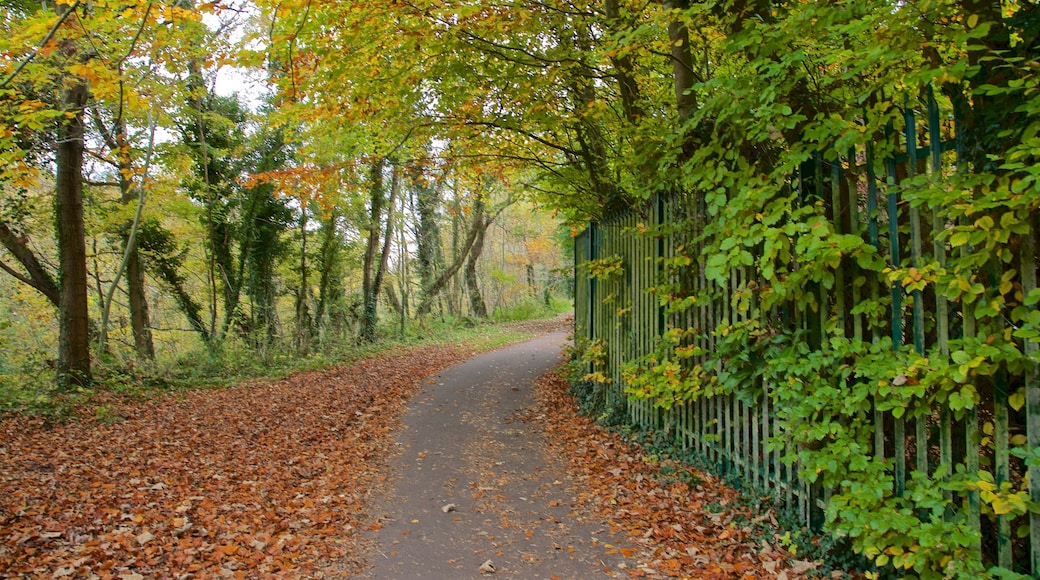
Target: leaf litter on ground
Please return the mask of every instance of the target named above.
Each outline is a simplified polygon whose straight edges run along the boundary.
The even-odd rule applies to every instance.
[[[573,507],[598,514],[613,530],[626,533],[641,553],[624,555],[636,557],[640,563],[628,573],[634,577],[670,577],[703,579],[730,578],[800,578],[816,569],[818,563],[794,559],[773,537],[764,539],[751,522],[776,524],[775,515],[767,508],[750,508],[738,501],[740,494],[717,477],[670,460],[651,459],[648,451],[580,414],[566,380],[556,373],[551,373],[537,380],[535,417],[546,429],[550,452],[569,461],[569,473],[575,478]],[[662,477],[666,467],[669,477]]]
[[[52,427],[31,416],[15,416],[0,422],[0,575],[35,577],[321,577],[328,568],[343,574],[360,571],[363,562],[352,560],[370,489],[379,483],[386,445],[407,400],[423,378],[472,354],[458,347],[430,345],[324,372],[305,372],[273,383],[173,394],[145,402],[113,403],[111,415],[121,419],[101,422],[83,419]]]
[[[372,524],[366,510],[386,478],[386,459],[407,400],[428,376],[474,354],[456,345],[419,347],[330,370],[306,372],[270,383],[256,383],[227,389],[180,392],[144,402],[109,402],[105,421],[90,420],[89,411],[77,420],[54,426],[29,415],[16,415],[0,421],[0,569],[4,575],[34,578],[143,578],[147,577],[312,578],[349,576],[364,571],[362,530]],[[570,460],[569,469],[581,483],[573,502],[632,537],[641,552],[632,576],[710,578],[768,577],[796,578],[814,565],[792,560],[781,549],[753,537],[736,522],[736,493],[708,474],[696,473],[697,487],[657,479],[661,467],[646,460],[638,448],[580,415],[563,379],[551,374],[538,381],[538,422],[548,433],[551,450]]]

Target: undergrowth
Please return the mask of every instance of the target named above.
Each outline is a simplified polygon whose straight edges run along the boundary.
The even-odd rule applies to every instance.
[[[347,365],[358,360],[413,347],[434,344],[454,344],[464,349],[487,350],[532,337],[531,331],[509,325],[458,320],[426,320],[409,325],[404,333],[388,324],[374,344],[358,344],[353,341],[329,341],[323,345],[317,345],[306,355],[298,355],[289,344],[281,348],[271,347],[260,352],[241,341],[230,340],[210,349],[199,347],[167,360],[144,362],[103,357],[94,366],[94,382],[92,386],[60,390],[54,382],[54,372],[47,361],[36,361],[16,369],[6,368],[0,372],[0,417],[12,413],[22,413],[40,417],[49,422],[60,423],[77,416],[103,421],[118,420],[107,412],[111,399],[142,400],[181,390],[205,388],[224,388],[254,380],[276,380],[297,373]]]

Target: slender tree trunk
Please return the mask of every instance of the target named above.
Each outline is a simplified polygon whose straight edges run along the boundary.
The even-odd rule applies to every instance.
[[[127,265],[127,277],[132,330],[135,344],[135,350],[139,358],[150,360],[155,358],[154,345],[150,328],[150,321],[148,305],[145,293],[145,287],[144,270],[140,256],[135,248]]]
[[[407,239],[405,233],[405,217],[407,210],[405,197],[401,196],[401,224],[398,230],[398,254],[399,258],[398,273],[398,282],[401,295],[401,308],[399,314],[399,326],[400,336],[404,338],[409,314],[410,278],[409,255],[407,244]]]
[[[57,369],[59,383],[65,385],[88,385],[91,381],[91,366],[89,344],[89,325],[85,230],[83,215],[82,182],[82,171],[84,160],[84,132],[83,113],[88,93],[85,83],[77,79],[66,91],[64,97],[65,116],[59,121],[57,135],[55,206],[59,260],[59,352]]]
[[[677,20],[671,20],[668,27],[673,69],[673,82],[677,106],[677,110],[680,122],[685,122],[697,108],[696,96],[692,91],[696,78],[693,62],[689,33],[685,23]],[[670,0],[665,2],[666,8],[673,9],[686,8],[686,0]]]
[[[363,311],[358,341],[363,342],[373,342],[375,338],[375,330],[377,321],[378,289],[381,275],[376,270],[379,249],[381,242],[383,208],[384,204],[384,189],[383,172],[385,160],[381,158],[373,162],[370,178],[370,210],[367,241],[363,267],[362,293],[363,297]]]
[[[432,283],[438,269],[443,264],[440,230],[437,218],[437,211],[440,204],[440,194],[438,188],[416,184],[415,189],[415,209],[417,214],[416,235],[417,257],[417,265],[420,281],[420,287],[425,291]]]
[[[392,165],[390,195],[387,203],[386,228],[384,234],[380,257],[380,263],[375,277],[373,290],[378,293],[382,287],[383,281],[387,272],[391,247],[393,239],[394,229],[394,212],[400,187],[398,165]]]
[[[135,351],[139,359],[154,360],[154,348],[149,327],[147,303],[144,291],[144,272],[138,249],[137,236],[145,200],[145,192],[143,182],[136,196],[131,178],[133,168],[129,155],[129,144],[126,139],[126,125],[121,117],[116,120],[114,136],[108,131],[99,114],[95,118],[99,131],[118,160],[119,182],[122,204],[127,205],[137,201],[135,217],[124,225],[124,255],[108,293],[104,295],[102,319],[99,332],[99,352],[106,352],[108,327],[113,297],[122,276],[126,274],[132,332],[135,342]],[[147,176],[154,144],[154,123],[152,123],[148,152],[145,163],[145,176]]]
[[[646,115],[641,103],[642,99],[639,85],[635,78],[635,68],[631,58],[626,54],[622,53],[611,57],[611,61],[614,69],[622,102],[622,106],[627,122],[634,124]],[[619,0],[605,0],[604,11],[609,20],[611,28],[616,30],[632,28],[631,23],[622,21],[621,11],[619,5]]]
[[[318,267],[320,273],[318,302],[316,307],[315,318],[319,334],[325,332],[329,326],[328,319],[334,298],[339,296],[341,288],[337,276],[339,272],[337,263],[341,247],[337,235],[337,228],[338,214],[334,212],[322,221],[322,240],[320,252],[320,263]]]
[[[312,334],[312,326],[307,301],[309,291],[308,287],[309,272],[307,262],[307,210],[306,205],[301,210],[300,227],[301,241],[299,270],[301,281],[297,292],[296,303],[297,349],[301,354],[306,353],[309,346],[309,340]]]
[[[476,267],[483,249],[486,231],[489,223],[485,214],[485,205],[483,199],[478,198],[475,205],[474,218],[474,226],[476,233],[472,246],[467,259],[464,271],[464,277],[468,292],[470,304],[470,314],[478,318],[486,319],[488,314],[485,302],[478,283]]]
[[[452,246],[451,244],[453,264],[458,263],[461,254],[463,221],[461,216],[462,211],[457,184],[457,181],[454,186],[453,196],[452,229]],[[456,303],[456,296],[461,297],[461,292],[458,286],[457,280],[451,278],[451,287],[447,297],[448,313],[452,316],[459,316],[461,313],[461,302]],[[424,288],[424,293],[429,296],[434,284],[436,284],[436,278],[429,288]],[[417,314],[422,314],[422,302],[417,310]],[[423,301],[426,302],[425,295]]]
[[[437,278],[416,309],[416,316],[423,316],[429,313],[433,303],[439,294],[455,277],[462,268],[477,242],[479,236],[483,245],[482,239],[487,229],[501,211],[500,208],[495,214],[488,216],[482,207],[478,206],[474,212],[475,216],[466,238],[461,244],[456,257],[452,264]]]
[[[139,226],[140,216],[139,211],[137,217],[126,225],[128,229],[125,239],[127,258],[126,271],[131,323],[137,357],[153,361],[155,355],[150,326],[149,314],[145,288],[144,270],[136,240],[136,230]],[[132,169],[127,158],[120,162],[121,169],[120,182],[121,199],[124,204],[138,202],[143,206],[143,199],[133,194],[132,182],[126,177],[126,172]],[[126,124],[121,120],[118,125],[117,143],[126,147]],[[154,136],[150,140],[148,154],[150,158]],[[152,130],[154,135],[154,125]]]

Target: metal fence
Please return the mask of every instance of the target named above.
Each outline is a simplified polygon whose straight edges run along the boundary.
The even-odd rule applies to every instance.
[[[631,423],[671,434],[687,450],[722,474],[733,476],[795,510],[808,525],[821,525],[830,490],[799,479],[798,466],[781,460],[792,451],[769,443],[780,435],[772,384],[757,385],[754,396],[708,395],[665,409],[649,401],[626,398],[621,366],[651,352],[667,328],[695,329],[696,345],[705,350],[688,364],[715,364],[712,373],[726,372],[717,359],[711,359],[717,337],[715,329],[747,319],[761,283],[756,266],[732,268],[724,284],[706,277],[701,203],[696,195],[667,194],[654,197],[642,206],[594,223],[576,238],[575,340],[601,343],[606,353],[604,382],[593,386],[604,408],[623,409]],[[961,160],[954,115],[942,114],[931,92],[907,103],[901,125],[894,125],[883,148],[867,143],[838,152],[820,153],[804,164],[788,184],[802,203],[818,203],[837,233],[860,236],[894,267],[943,266],[955,248],[948,242],[951,223],[941,209],[908,205],[900,195],[917,174],[957,171]],[[905,491],[910,471],[938,478],[959,467],[971,473],[989,469],[997,483],[1028,489],[1031,500],[1040,504],[1040,466],[1012,455],[1012,448],[1035,450],[1040,444],[1040,393],[1034,361],[1031,367],[999,371],[988,386],[977,385],[980,401],[963,414],[940,408],[916,415],[873,410],[873,455],[889,461],[888,475],[897,494]],[[951,302],[933,284],[911,291],[846,259],[834,272],[834,284],[806,286],[819,308],[781,306],[758,312],[763,326],[801,330],[811,350],[826,349],[829,335],[868,341],[890,336],[896,348],[907,344],[921,354],[935,347],[948,355],[950,340],[976,336],[976,305]],[[987,563],[1040,576],[1040,516],[1034,513],[1016,516],[985,509],[978,490],[965,490],[952,499],[984,539],[978,547]],[[1026,296],[1036,287],[1035,223],[1030,221],[1028,230],[1014,234],[1017,270],[998,277],[991,283],[1011,283]],[[695,300],[691,307],[669,314],[657,289],[678,282]],[[606,258],[615,259],[624,272],[614,276],[590,277],[586,264]],[[855,308],[866,299],[886,298],[890,308],[882,322]],[[687,268],[665,267],[679,254],[694,257]],[[1025,354],[1036,352],[1035,338],[1016,341]]]

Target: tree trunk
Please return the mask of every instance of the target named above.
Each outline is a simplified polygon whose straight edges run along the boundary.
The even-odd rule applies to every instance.
[[[432,285],[436,272],[443,262],[440,231],[437,219],[437,210],[440,203],[440,197],[438,188],[415,184],[415,204],[418,221],[416,228],[417,264],[420,280],[420,286],[424,291]]]
[[[323,219],[321,232],[322,240],[319,256],[320,263],[318,267],[320,274],[318,289],[319,292],[315,315],[315,320],[319,334],[325,332],[329,326],[328,321],[333,302],[342,296],[341,274],[339,266],[339,256],[341,252],[341,245],[337,235],[338,214],[334,211],[328,217]]]
[[[622,102],[622,107],[627,121],[633,125],[646,115],[641,103],[642,99],[639,86],[634,73],[635,67],[630,57],[625,52],[611,57],[611,61],[614,69]],[[604,10],[609,22],[610,27],[616,31],[622,28],[631,29],[631,22],[622,22],[622,15],[619,5],[619,0],[605,0]]]
[[[126,274],[132,332],[135,343],[135,351],[139,359],[154,360],[154,348],[150,331],[147,304],[144,287],[144,273],[137,241],[137,236],[144,204],[144,183],[136,195],[130,176],[135,172],[129,155],[130,146],[126,138],[127,131],[125,122],[121,117],[116,119],[113,135],[106,126],[100,114],[94,109],[95,124],[106,144],[116,157],[121,201],[125,206],[137,202],[135,217],[124,224],[123,238],[124,246],[124,258],[107,294],[100,294],[104,298],[99,340],[99,352],[106,353],[108,325],[113,298],[121,277]],[[145,162],[146,176],[154,145],[154,124],[152,124],[148,155]]]
[[[437,278],[429,289],[416,309],[416,316],[424,316],[430,312],[433,302],[441,292],[455,276],[465,263],[477,240],[478,236],[482,237],[487,228],[494,220],[494,216],[489,217],[484,215],[483,210],[478,208],[474,221],[453,263]]]
[[[452,230],[452,242],[451,247],[453,260],[458,260],[461,253],[461,247],[463,243],[463,229],[462,208],[459,199],[458,185],[456,180],[453,193]],[[445,301],[449,315],[456,317],[461,315],[461,293],[457,279],[450,278],[451,286]],[[429,296],[430,290],[424,287],[424,294]],[[422,314],[421,304],[416,314]],[[436,283],[436,278],[430,287]]]
[[[696,95],[691,91],[696,80],[690,43],[689,32],[684,22],[673,20],[669,22],[668,29],[671,51],[673,71],[673,82],[677,106],[677,111],[680,123],[687,121],[696,109]],[[666,8],[673,9],[685,8],[688,3],[682,0],[670,0],[665,2]]]
[[[377,312],[379,291],[382,275],[381,267],[377,267],[377,258],[380,265],[386,260],[378,254],[382,241],[382,226],[383,208],[385,204],[383,172],[385,160],[381,158],[373,162],[370,178],[370,211],[366,249],[364,258],[362,287],[363,301],[363,314],[358,338],[359,342],[373,342],[375,338],[375,330],[377,322]]]
[[[144,270],[134,230],[139,226],[139,216],[125,225],[127,229],[124,239],[128,259],[126,272],[132,333],[134,338],[136,355],[141,359],[154,360],[155,354],[151,332],[147,300],[145,292]],[[120,172],[119,178],[121,201],[126,205],[136,202],[142,202],[133,190],[132,183],[128,176],[132,174],[133,168],[128,155],[127,130],[125,121],[120,117],[116,125],[115,142],[117,146]],[[150,162],[150,158],[154,144],[154,125],[153,123],[146,165]]]
[[[464,271],[464,277],[469,297],[471,315],[478,318],[486,319],[488,314],[485,302],[478,283],[476,269],[477,263],[483,250],[486,230],[490,223],[485,214],[485,208],[483,200],[478,197],[474,213],[474,226],[476,233],[472,246],[467,259]]]
[[[127,276],[132,330],[134,338],[136,354],[141,358],[151,360],[155,358],[154,344],[152,338],[147,300],[145,295],[144,270],[139,254],[134,250],[127,267]]]
[[[64,97],[65,116],[59,121],[57,133],[55,205],[57,240],[59,259],[59,296],[58,382],[62,385],[88,385],[91,381],[91,366],[89,346],[89,324],[85,229],[83,216],[82,171],[84,160],[84,132],[83,113],[88,93],[86,85],[78,78],[66,91]]]
[[[301,354],[305,354],[309,347],[309,340],[312,333],[312,326],[307,301],[308,294],[309,276],[307,261],[307,208],[305,203],[301,209],[300,228],[301,237],[300,260],[300,285],[297,291],[295,308],[296,312],[296,323],[297,351]]]
[[[398,281],[401,294],[401,307],[399,313],[399,330],[401,338],[405,336],[409,312],[410,278],[409,256],[405,224],[407,208],[406,199],[402,195],[401,200],[401,222],[398,231]]]

